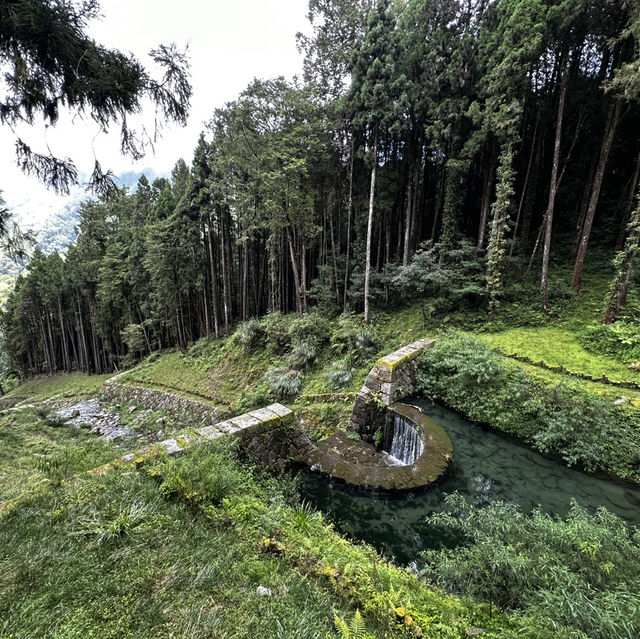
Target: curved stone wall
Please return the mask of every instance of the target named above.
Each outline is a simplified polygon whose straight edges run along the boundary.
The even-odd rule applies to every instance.
[[[377,488],[390,491],[400,491],[425,487],[433,483],[444,474],[453,455],[453,448],[449,438],[441,427],[432,419],[423,414],[418,407],[394,402],[389,408],[390,412],[398,414],[411,421],[420,434],[424,443],[423,453],[410,465],[385,466],[380,464],[356,463],[346,458],[334,449],[317,445],[307,454],[306,460],[312,469],[344,481],[349,484],[365,488]]]

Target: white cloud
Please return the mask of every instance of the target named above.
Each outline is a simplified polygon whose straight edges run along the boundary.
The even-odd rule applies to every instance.
[[[189,45],[193,91],[191,114],[187,128],[167,127],[155,148],[155,152],[136,164],[120,155],[117,131],[96,137],[96,124],[63,116],[54,128],[21,129],[20,133],[38,149],[48,144],[54,154],[72,157],[81,171],[88,173],[93,169],[93,149],[104,167],[117,173],[150,167],[160,173],[168,171],[180,156],[189,162],[199,134],[215,108],[235,98],[254,77],[292,76],[301,72],[302,60],[296,50],[295,33],[307,29],[307,0],[213,0],[209,2],[194,0],[102,0],[103,20],[90,25],[90,33],[103,44],[132,53],[145,64],[149,64],[148,51],[161,43],[175,42],[180,48]],[[36,180],[22,175],[15,165],[12,134],[0,129],[0,148],[5,150],[0,157],[0,187],[9,206],[22,203],[23,214],[39,220],[42,210],[64,205],[65,200],[44,189]],[[145,122],[152,127],[153,111],[149,108],[144,115]],[[34,202],[31,211],[24,214],[24,202]]]

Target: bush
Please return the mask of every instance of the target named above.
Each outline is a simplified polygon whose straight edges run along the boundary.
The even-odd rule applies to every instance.
[[[289,338],[292,343],[296,340],[311,343],[318,349],[329,341],[330,333],[330,324],[328,320],[316,313],[311,312],[295,319],[291,322],[288,328],[288,332]]]
[[[283,352],[290,345],[291,339],[289,332],[289,327],[291,319],[279,312],[270,312],[260,320],[260,324],[265,336],[268,347],[275,352],[279,353]]]
[[[287,362],[290,368],[300,371],[308,368],[316,361],[318,354],[317,343],[312,339],[308,339],[294,338],[291,350],[287,358]]]
[[[431,525],[446,529],[466,543],[453,549],[427,551],[423,556],[426,562],[423,574],[448,589],[493,603],[503,608],[518,609],[533,617],[549,617],[556,623],[576,628],[594,639],[625,639],[637,636],[640,631],[640,534],[631,531],[621,519],[603,509],[592,516],[574,502],[568,515],[564,520],[537,510],[528,517],[513,505],[496,502],[480,510],[457,494],[446,496],[449,511],[432,515],[428,520]]]
[[[247,351],[253,350],[264,343],[266,332],[260,320],[254,318],[240,324],[235,333],[237,338]]]
[[[300,391],[302,383],[302,376],[299,371],[283,368],[272,368],[265,373],[264,379],[271,390],[280,398],[289,397],[297,395]]]
[[[415,253],[407,266],[399,267],[391,279],[391,286],[405,296],[427,295],[442,299],[442,307],[452,308],[460,303],[469,302],[476,307],[483,303],[486,290],[486,269],[474,243],[463,239],[456,248],[444,252],[441,245],[428,242],[423,244]]]
[[[378,339],[373,327],[364,325],[361,317],[351,313],[345,313],[338,318],[337,327],[332,336],[331,341],[331,347],[334,353],[339,354],[348,353],[352,363],[357,364],[364,363],[365,360],[374,355],[378,348]]]
[[[455,336],[438,339],[432,349],[426,350],[422,357],[418,376],[421,389],[429,397],[443,402],[472,420],[524,438],[532,443],[541,451],[557,454],[569,465],[579,464],[589,471],[603,470],[612,471],[621,476],[640,478],[640,470],[632,452],[638,449],[640,438],[632,416],[622,408],[580,389],[570,388],[562,384],[550,386],[528,377],[520,367],[506,364],[486,346],[472,339]]]
[[[619,321],[609,325],[599,325],[589,326],[578,335],[578,339],[585,350],[617,359],[624,363],[628,363],[640,360],[640,329],[635,323]]]
[[[331,365],[328,369],[325,374],[329,386],[334,390],[341,390],[347,386],[348,386],[351,381],[353,374],[353,369],[348,365],[346,361],[339,361]]]
[[[246,476],[231,458],[233,447],[229,442],[220,442],[216,441],[199,445],[188,449],[177,464],[174,460],[165,460],[159,463],[159,471],[163,478],[161,485],[162,492],[168,495],[178,495],[182,498],[194,504],[220,504],[224,498],[234,491],[238,490],[248,481]]]

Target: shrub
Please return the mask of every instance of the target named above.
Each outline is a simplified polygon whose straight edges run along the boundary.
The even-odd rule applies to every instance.
[[[602,470],[612,471],[623,477],[640,477],[640,472],[632,456],[640,442],[631,414],[599,397],[575,388],[569,388],[562,384],[550,386],[528,377],[522,369],[514,365],[507,365],[485,345],[468,338],[454,336],[437,340],[435,346],[423,354],[418,375],[420,387],[427,396],[441,401],[475,421],[524,438],[533,443],[541,451],[557,454],[569,465],[579,464],[589,471]]]
[[[347,386],[348,386],[351,381],[353,374],[353,368],[349,367],[346,361],[339,361],[332,364],[328,369],[325,374],[329,386],[334,390],[341,390]]]
[[[92,517],[81,521],[80,529],[75,535],[94,537],[96,545],[112,545],[132,536],[135,531],[146,523],[149,518],[150,505],[136,502],[128,506],[121,506],[111,518],[100,517],[98,513],[94,512]]]
[[[120,333],[122,341],[125,343],[129,352],[125,358],[127,364],[137,362],[146,350],[146,343],[143,324],[129,324],[121,330]]]
[[[231,458],[233,447],[229,442],[213,442],[193,447],[186,451],[177,464],[174,460],[166,460],[160,463],[160,472],[163,477],[161,489],[166,495],[177,495],[193,504],[208,503],[217,505],[232,492],[238,489],[247,481],[247,477]]]
[[[279,397],[289,397],[299,394],[302,383],[302,375],[299,371],[283,368],[272,368],[265,373],[264,379],[271,390]]]
[[[330,324],[328,320],[316,313],[308,313],[300,317],[295,319],[289,324],[288,331],[290,341],[298,340],[314,344],[315,348],[319,348],[329,340],[330,334]]]
[[[260,320],[254,318],[240,324],[235,333],[236,337],[248,352],[256,348],[264,342],[266,332]]]
[[[496,502],[479,509],[457,494],[446,496],[449,511],[433,515],[428,518],[430,524],[447,530],[465,543],[453,549],[433,550],[422,553],[426,564],[423,574],[446,588],[508,608],[522,610],[533,617],[548,617],[558,624],[576,628],[594,639],[621,639],[639,635],[640,626],[640,535],[631,532],[622,520],[602,508],[592,516],[574,502],[567,517],[563,520],[536,509],[530,516],[523,514],[515,505]]]
[[[337,327],[332,336],[331,341],[332,350],[337,354],[348,353],[354,364],[362,363],[366,359],[372,356],[378,350],[378,340],[374,328],[370,326],[364,326],[362,318],[352,313],[345,313],[338,318]]]
[[[622,362],[627,363],[640,360],[640,329],[635,323],[619,321],[609,325],[599,325],[589,326],[579,334],[578,338],[582,346],[588,351],[614,358]]]
[[[449,308],[462,302],[470,302],[477,306],[483,302],[485,295],[485,277],[486,269],[474,243],[464,239],[453,249],[444,252],[442,245],[426,242],[414,254],[409,264],[398,269],[391,279],[391,286],[406,296],[426,295],[439,298]]]
[[[289,327],[291,319],[279,312],[270,312],[260,320],[260,324],[264,332],[267,344],[274,352],[283,352],[289,346],[291,339],[289,332]]]
[[[294,338],[291,350],[287,358],[287,362],[290,368],[298,371],[309,368],[316,361],[318,354],[317,343],[312,339]]]

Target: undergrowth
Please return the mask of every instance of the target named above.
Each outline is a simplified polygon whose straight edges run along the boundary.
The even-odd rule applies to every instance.
[[[577,388],[558,383],[548,385],[527,375],[521,367],[508,363],[480,342],[459,335],[443,336],[437,338],[435,346],[424,353],[421,360],[419,376],[421,390],[429,397],[443,402],[475,422],[486,424],[529,441],[540,450],[558,455],[569,465],[579,465],[590,471],[604,470],[640,482],[640,414]]]

